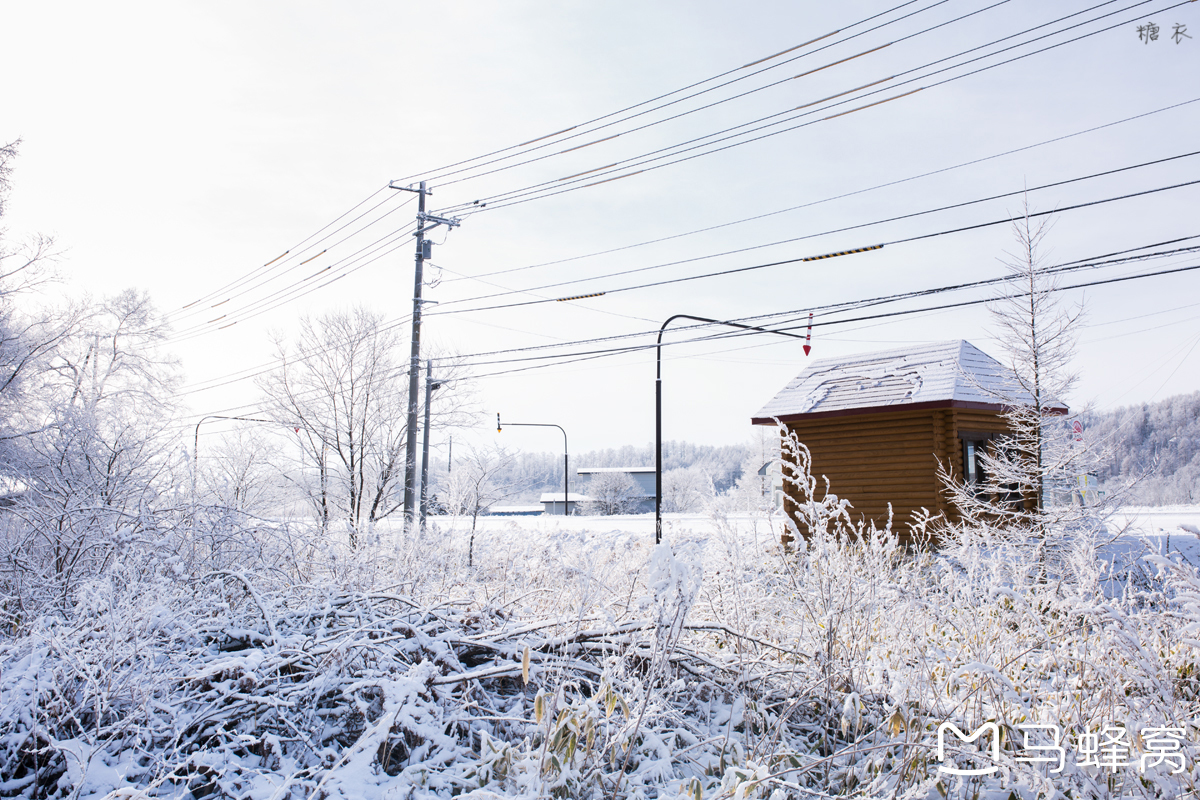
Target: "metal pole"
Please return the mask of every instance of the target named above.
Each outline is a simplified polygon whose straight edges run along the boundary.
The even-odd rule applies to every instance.
[[[655,389],[656,435],[655,477],[656,481],[655,494],[655,545],[661,543],[662,526],[661,517],[662,493],[662,453],[662,393],[661,370],[661,357],[659,354],[656,374]]]
[[[198,498],[198,440],[200,427],[205,421],[215,419],[227,420],[250,421],[268,423],[276,421],[256,418],[249,418],[233,416],[211,415],[206,415],[199,420],[195,427],[194,438],[192,484],[192,528],[194,533],[195,525],[195,515]]]
[[[565,429],[556,424],[536,423],[505,423],[511,426],[536,427],[554,427],[559,429],[563,433],[564,439],[564,516],[569,515],[569,448],[567,435]],[[497,433],[502,431],[501,421],[499,412],[497,413]]]
[[[407,419],[404,497],[404,528],[406,532],[412,527],[416,502],[415,492],[418,407],[420,377],[419,375],[420,333],[422,302],[425,220],[424,216],[427,191],[426,182],[422,181],[419,188],[418,223],[416,234],[416,245],[409,386],[409,398]]]
[[[656,467],[655,520],[655,544],[661,543],[662,533],[661,507],[662,503],[662,420],[661,355],[662,337],[668,325],[676,319],[688,319],[703,323],[723,325],[750,331],[775,334],[803,340],[805,337],[778,330],[774,330],[728,321],[719,320],[683,314],[670,316],[662,325],[658,334],[656,348],[656,438],[655,451]]]
[[[430,409],[432,393],[439,385],[434,383],[431,378],[431,359],[427,359],[424,423],[421,474],[421,487],[419,521],[420,530],[425,530],[428,502],[428,492],[427,488],[429,465],[429,445]]]

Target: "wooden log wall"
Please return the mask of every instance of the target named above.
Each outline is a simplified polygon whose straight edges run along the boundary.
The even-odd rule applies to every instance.
[[[946,408],[929,410],[885,412],[804,420],[787,423],[812,453],[814,475],[828,477],[831,492],[850,501],[856,518],[873,521],[878,528],[887,523],[889,501],[893,510],[893,528],[904,539],[915,512],[922,507],[950,518],[956,516],[945,495],[937,474],[939,462],[960,478],[963,474],[963,450],[959,431],[1004,432],[1004,421],[993,411]],[[794,489],[785,483],[785,495],[794,500]]]

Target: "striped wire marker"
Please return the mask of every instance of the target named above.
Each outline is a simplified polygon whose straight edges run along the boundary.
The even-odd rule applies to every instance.
[[[882,244],[835,252],[816,256],[812,256],[801,259],[804,262],[808,262],[869,251],[881,249],[885,246]]]

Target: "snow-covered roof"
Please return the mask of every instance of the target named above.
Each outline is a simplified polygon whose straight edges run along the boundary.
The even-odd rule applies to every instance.
[[[753,423],[765,424],[776,418],[787,418],[803,414],[847,411],[922,404],[940,404],[998,408],[1016,398],[1010,370],[964,339],[885,351],[816,361],[795,378],[754,416]]]
[[[494,506],[488,509],[488,513],[495,516],[510,515],[531,515],[544,513],[544,507],[541,505],[514,505],[510,506]]]

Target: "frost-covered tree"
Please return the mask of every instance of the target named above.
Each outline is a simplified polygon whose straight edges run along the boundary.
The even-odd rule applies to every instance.
[[[15,510],[25,526],[9,540],[10,554],[24,571],[26,584],[39,586],[65,604],[80,579],[103,570],[118,551],[153,528],[161,491],[170,488],[167,478],[172,451],[167,445],[169,428],[176,416],[172,400],[177,382],[177,364],[157,351],[168,329],[146,295],[132,290],[81,307],[75,327],[59,344],[42,379],[37,407],[41,419],[38,432],[30,436],[20,475],[28,488]]]
[[[268,438],[260,431],[239,427],[222,437],[201,462],[198,479],[203,491],[202,500],[234,512],[260,514],[268,511],[283,501],[284,494],[278,467],[282,459],[278,442]]]
[[[23,468],[30,436],[40,430],[45,421],[40,389],[42,381],[58,348],[73,329],[71,314],[52,309],[39,309],[32,313],[19,307],[18,300],[29,298],[33,290],[51,277],[48,267],[53,263],[52,240],[38,236],[16,243],[9,240],[2,222],[19,141],[0,146],[0,471],[14,487]]]
[[[278,367],[258,384],[268,398],[270,415],[292,429],[305,466],[299,485],[307,492],[314,511],[323,529],[337,516],[350,523],[351,546],[370,523],[386,517],[400,507],[404,467],[405,419],[403,394],[396,389],[404,373],[399,329],[383,327],[381,316],[361,307],[348,312],[333,312],[318,318],[302,317],[296,344],[277,343]]]
[[[473,550],[478,518],[495,504],[516,496],[522,491],[522,486],[508,481],[506,477],[512,468],[514,456],[502,447],[497,446],[484,448],[469,448],[465,455],[456,460],[455,469],[448,474],[437,496],[445,498],[445,505],[451,515],[470,518],[471,524],[468,553],[468,567],[473,566]]]
[[[584,506],[585,513],[592,515],[616,515],[632,513],[637,506],[640,499],[638,486],[630,474],[625,472],[600,472],[592,476],[585,489],[588,499]]]
[[[685,468],[676,468],[663,473],[663,510],[669,512],[694,512],[702,510],[704,503],[714,495],[712,481],[702,467],[694,466]]]
[[[1078,324],[1083,311],[1066,307],[1059,296],[1056,274],[1044,266],[1044,243],[1050,227],[1048,221],[1034,222],[1027,205],[1023,216],[1012,223],[1016,249],[1001,260],[1011,275],[998,298],[989,306],[1005,372],[991,392],[1002,406],[1008,432],[996,439],[981,457],[982,476],[970,485],[944,468],[941,477],[962,521],[960,530],[999,531],[1017,540],[1028,537],[1043,545],[1052,534],[1061,533],[1082,515],[1065,503],[1055,502],[1055,490],[1069,487],[1078,475],[1094,470],[1099,452],[1085,446],[1071,433],[1065,401],[1078,377],[1072,368]]]
[[[406,392],[401,389],[408,369],[399,327],[383,325],[383,316],[360,306],[354,310],[329,313],[318,318],[302,317],[295,344],[277,343],[278,367],[258,384],[268,398],[269,414],[292,431],[304,466],[292,479],[308,498],[312,509],[323,529],[337,518],[348,522],[352,546],[372,524],[402,509],[406,435]],[[446,372],[453,367],[444,364],[438,377],[441,386],[431,405],[431,426],[441,429],[461,423],[465,413],[463,386]]]

